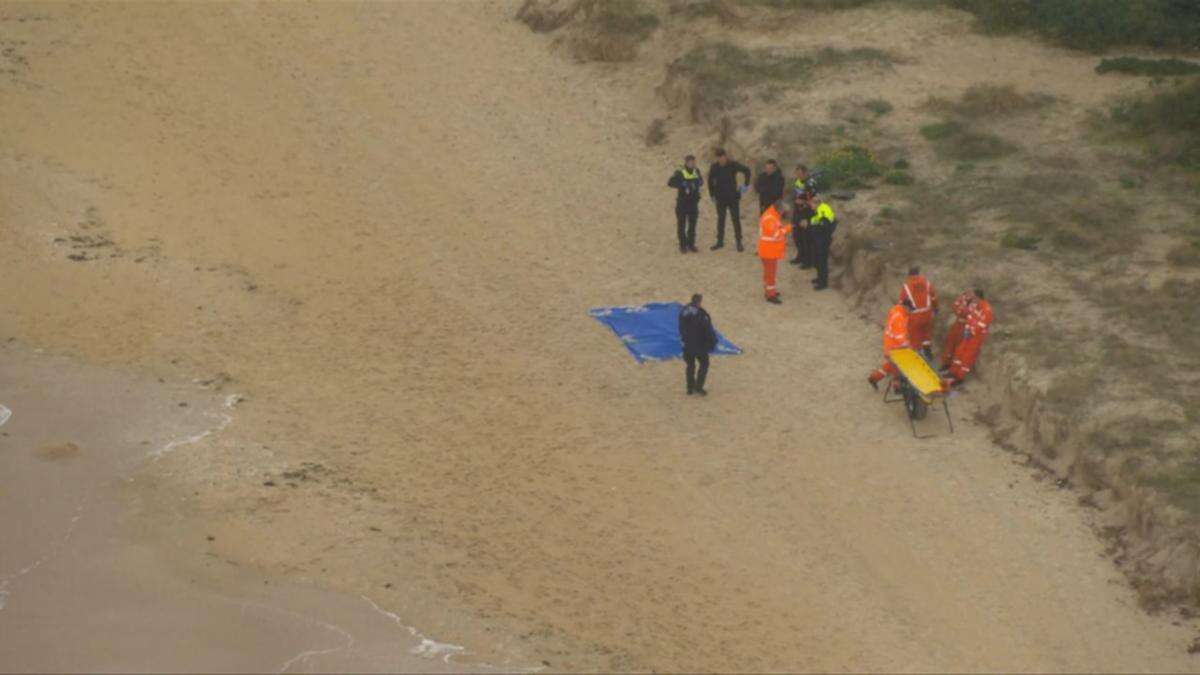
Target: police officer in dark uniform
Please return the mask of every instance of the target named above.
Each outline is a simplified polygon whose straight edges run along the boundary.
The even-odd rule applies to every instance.
[[[785,180],[775,160],[770,158],[765,164],[765,170],[755,178],[754,187],[759,199],[760,207],[760,216],[769,207],[782,199],[785,188]]]
[[[683,356],[686,363],[686,375],[687,395],[707,396],[707,392],[704,388],[709,365],[709,354],[716,348],[717,342],[716,333],[709,315],[701,306],[702,298],[701,294],[694,294],[690,303],[681,309],[679,317],[679,331],[683,349]],[[698,361],[699,371],[695,372]]]
[[[693,155],[688,155],[685,159],[685,164],[674,172],[666,185],[678,191],[675,210],[677,221],[677,234],[681,253],[698,252],[695,243],[698,214],[698,203],[701,197],[701,187],[704,182]]]
[[[814,215],[813,199],[817,196],[816,179],[810,175],[806,166],[801,164],[796,167],[792,190],[794,206],[792,214],[793,237],[797,252],[795,257],[789,262],[804,269],[813,268],[815,260],[812,233],[809,229],[809,221]]]
[[[834,210],[818,195],[813,198],[814,214],[810,221],[809,228],[812,232],[812,238],[814,250],[814,259],[817,275],[812,281],[815,291],[825,290],[828,286],[828,260],[833,236],[838,224]]]

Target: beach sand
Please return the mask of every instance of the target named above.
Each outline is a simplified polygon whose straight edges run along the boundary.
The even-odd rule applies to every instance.
[[[3,551],[9,603],[0,613],[0,664],[10,670],[411,669],[958,671],[1196,670],[1186,651],[1196,628],[1143,613],[1075,501],[995,446],[960,404],[957,433],[917,442],[896,407],[883,406],[862,380],[879,359],[879,328],[851,314],[839,296],[807,293],[808,279],[787,271],[782,308],[762,303],[758,261],[749,253],[677,255],[667,177],[686,141],[648,151],[640,141],[653,103],[618,70],[572,64],[512,18],[514,3],[412,2],[362,4],[6,3],[0,7],[0,36],[13,48],[0,83],[0,262],[13,286],[0,297],[0,339],[15,339],[6,373],[30,383],[47,367],[66,387],[1,390],[14,413],[0,460],[44,489],[5,487],[23,544]],[[682,299],[701,291],[720,329],[747,353],[715,360],[706,401],[684,397],[679,363],[638,366],[586,312],[593,306]],[[96,368],[108,389],[95,415],[63,424],[59,410],[87,410],[88,389],[71,384]],[[220,430],[137,465],[134,452],[205,432],[216,421]],[[100,475],[98,525],[74,493]],[[170,631],[174,639],[146,645],[121,622]],[[462,651],[412,654],[421,643],[403,625]],[[55,497],[45,525],[36,525],[35,492]],[[702,204],[701,244],[711,243],[712,213]],[[12,575],[55,549],[42,569]]]

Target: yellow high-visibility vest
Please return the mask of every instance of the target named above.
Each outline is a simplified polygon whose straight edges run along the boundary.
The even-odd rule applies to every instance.
[[[834,211],[827,203],[822,203],[816,208],[816,212],[811,221],[815,224],[821,221],[832,223],[836,218]]]

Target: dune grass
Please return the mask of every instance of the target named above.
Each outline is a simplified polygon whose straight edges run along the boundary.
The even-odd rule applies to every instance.
[[[1018,92],[1012,84],[1001,85],[986,83],[973,85],[966,90],[958,100],[950,100],[938,97],[932,97],[925,106],[932,110],[966,119],[995,118],[1013,115],[1040,109],[1054,102],[1053,97],[1043,94],[1028,94]]]
[[[1200,170],[1200,78],[1181,85],[1163,90],[1147,97],[1131,98],[1114,105],[1107,116],[1107,121],[1125,137],[1139,138],[1146,142],[1151,155],[1154,159],[1192,170]]]
[[[1099,52],[1118,45],[1143,45],[1161,48],[1200,49],[1200,3],[1179,0],[947,0],[950,6],[973,13],[980,31],[992,34],[1002,34],[1029,31],[1067,47]]]
[[[1102,59],[1095,70],[1098,74],[1115,73],[1156,77],[1172,77],[1190,75],[1200,73],[1200,63],[1172,58],[1164,59],[1147,59],[1136,57],[1121,57],[1110,59]]]

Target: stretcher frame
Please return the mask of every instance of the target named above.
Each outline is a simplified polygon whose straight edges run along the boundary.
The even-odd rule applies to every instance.
[[[918,358],[927,372],[920,374],[927,379],[931,373],[935,379],[940,380],[930,364],[921,356],[913,350],[905,348],[893,350],[888,356],[889,360],[895,367],[896,373],[889,373],[885,383],[883,397],[884,403],[905,402],[902,387],[907,387],[928,407],[932,406],[935,400],[940,399],[947,421],[950,433],[954,434],[954,426],[948,403],[948,393],[941,389],[924,391],[913,384],[904,371],[911,366],[903,365],[892,358],[892,354],[901,355],[909,351]],[[930,438],[933,436],[922,436],[918,434],[915,423],[915,419],[906,408],[906,413],[914,438],[919,439]],[[895,396],[891,395],[895,386],[899,394]]]

